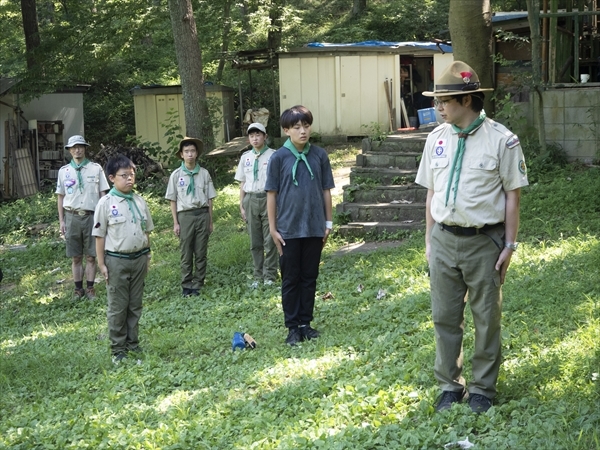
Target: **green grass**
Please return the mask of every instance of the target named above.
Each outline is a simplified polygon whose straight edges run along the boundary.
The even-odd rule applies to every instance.
[[[282,344],[286,334],[277,288],[249,290],[252,268],[247,235],[239,215],[237,185],[222,185],[215,203],[215,231],[210,240],[207,285],[200,298],[180,298],[179,253],[167,205],[158,189],[147,197],[157,228],[152,237],[154,254],[146,284],[144,312],[139,326],[144,354],[115,367],[110,361],[103,282],[98,285],[99,301],[73,303],[70,265],[57,232],[54,196],[48,193],[0,207],[0,228],[4,244],[28,244],[26,251],[0,250],[0,264],[6,276],[0,288],[0,448],[21,449],[291,449],[441,449],[447,443],[467,438],[481,449],[600,449],[600,257],[599,170],[567,168],[537,177],[537,184],[523,190],[520,250],[515,254],[504,289],[503,358],[495,407],[485,415],[473,415],[465,404],[439,415],[432,410],[438,391],[432,370],[435,353],[422,232],[408,236],[401,247],[364,254],[333,255],[345,240],[333,237],[323,254],[314,324],[323,337],[292,349]],[[248,331],[258,342],[258,349],[231,352],[233,331]],[[473,345],[471,319],[468,314],[465,339],[466,377],[470,377],[469,359]],[[41,236],[28,236],[27,226],[38,221],[50,224]],[[334,162],[349,156],[335,153]],[[387,294],[376,301],[380,288]]]

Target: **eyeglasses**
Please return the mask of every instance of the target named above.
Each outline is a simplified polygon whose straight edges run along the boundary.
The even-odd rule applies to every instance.
[[[134,173],[124,173],[122,174],[116,174],[116,176],[120,177],[125,180],[131,178],[135,178],[136,174]]]
[[[434,105],[436,108],[440,106],[444,107],[450,102],[454,100],[455,100],[455,98],[445,99],[447,100],[442,100],[435,98],[433,102],[434,102]]]

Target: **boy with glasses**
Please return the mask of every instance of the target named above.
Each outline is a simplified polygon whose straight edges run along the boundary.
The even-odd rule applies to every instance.
[[[96,273],[96,253],[95,242],[92,236],[93,216],[95,208],[100,198],[105,195],[109,188],[108,182],[100,164],[89,161],[86,157],[86,147],[90,145],[79,134],[70,137],[65,148],[69,151],[73,159],[59,170],[56,189],[58,213],[61,233],[65,238],[67,257],[72,257],[72,272],[75,286],[74,298],[78,300],[86,297],[90,300],[94,300],[96,296],[94,284]],[[86,255],[85,272],[83,266],[83,254]],[[85,273],[86,286],[84,291],[83,281]]]
[[[99,201],[94,216],[94,227],[92,233],[96,238],[96,249],[99,269],[106,281],[108,305],[107,312],[109,335],[114,363],[119,363],[131,351],[135,352],[140,351],[138,333],[138,325],[142,310],[142,300],[145,280],[151,255],[149,233],[155,228],[145,200],[133,191],[135,180],[135,164],[122,154],[109,159],[106,165],[106,172],[114,187]]]
[[[174,226],[174,234],[179,237],[181,254],[181,279],[182,293],[183,297],[197,296],[205,281],[207,262],[207,250],[209,237],[213,230],[213,199],[217,196],[209,172],[198,164],[197,159],[203,150],[203,143],[200,139],[185,137],[180,141],[178,148],[178,155],[182,160],[181,166],[173,171],[168,182],[165,198],[170,201],[170,205]]]

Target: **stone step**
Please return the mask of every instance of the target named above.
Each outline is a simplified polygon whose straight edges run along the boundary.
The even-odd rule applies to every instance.
[[[368,138],[362,140],[362,149],[363,153],[370,152],[415,152],[422,153],[428,132],[419,132],[415,133],[405,133],[388,135],[385,141],[373,141]]]
[[[378,237],[385,233],[392,234],[402,231],[425,230],[425,221],[424,219],[420,221],[404,222],[351,222],[345,225],[340,226],[336,231],[341,235],[347,237],[358,237],[368,239],[370,237]]]
[[[425,203],[427,195],[427,189],[417,184],[413,183],[406,185],[372,186],[366,185],[347,185],[343,187],[343,198],[345,202],[368,203],[387,203],[398,202],[403,203],[407,202],[416,203]]]
[[[356,155],[356,167],[382,167],[387,168],[392,167],[402,169],[416,169],[418,159],[421,155],[421,153],[413,152],[405,152],[401,153],[395,152],[368,152]]]
[[[350,218],[351,221],[374,222],[384,221],[389,222],[412,220],[425,220],[425,203],[417,203],[409,204],[399,203],[395,204],[389,203],[380,203],[376,204],[370,203],[352,203],[342,202],[336,206],[336,211],[338,215],[344,215]]]
[[[416,169],[380,168],[371,167],[352,167],[350,174],[350,183],[354,184],[391,185],[402,185],[414,182],[417,171]]]

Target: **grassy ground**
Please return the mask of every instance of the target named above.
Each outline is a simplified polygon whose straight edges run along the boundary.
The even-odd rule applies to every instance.
[[[503,360],[495,405],[487,414],[473,415],[465,404],[439,415],[432,410],[438,392],[432,371],[435,352],[429,304],[427,271],[422,232],[409,236],[401,247],[364,254],[333,255],[346,242],[334,237],[326,247],[321,268],[314,326],[322,332],[322,338],[292,349],[286,346],[278,288],[250,289],[251,264],[248,239],[238,212],[238,186],[221,182],[215,208],[215,232],[210,241],[207,285],[200,298],[180,298],[178,263],[179,253],[159,181],[144,189],[157,227],[153,235],[153,263],[146,282],[145,307],[139,329],[145,353],[116,366],[111,365],[107,338],[104,284],[98,283],[99,300],[73,303],[70,265],[58,236],[54,197],[49,194],[0,206],[0,231],[4,244],[27,244],[25,251],[0,249],[0,264],[5,277],[0,287],[0,448],[189,449],[287,449],[291,448],[364,449],[441,449],[446,444],[467,438],[481,449],[600,449],[600,206],[600,171],[571,167],[535,177],[536,183],[523,191],[521,247],[513,260],[504,289]],[[234,331],[245,331],[256,337],[258,349],[233,353],[230,346]],[[352,159],[355,149],[338,149],[331,158],[340,167]],[[473,345],[472,320],[467,316],[465,349],[467,361]],[[44,222],[50,225],[41,231],[27,227]]]

